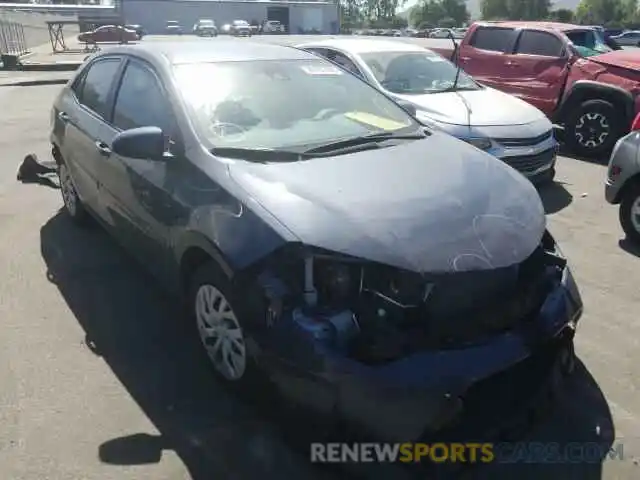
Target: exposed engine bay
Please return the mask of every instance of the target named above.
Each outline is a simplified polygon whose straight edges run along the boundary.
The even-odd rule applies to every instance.
[[[329,253],[301,248],[297,253],[288,250],[270,261],[259,277],[260,286],[266,294],[268,304],[266,324],[271,327],[285,321],[312,344],[323,344],[358,362],[373,365],[392,361],[419,351],[459,348],[481,343],[493,335],[523,326],[536,317],[547,296],[562,279],[566,264],[550,234],[545,232],[542,241],[529,257],[520,263],[503,268],[427,274],[422,274]]]

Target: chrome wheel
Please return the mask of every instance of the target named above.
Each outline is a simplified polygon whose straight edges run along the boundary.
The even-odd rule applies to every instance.
[[[586,113],[579,117],[575,127],[575,137],[578,144],[586,148],[594,149],[604,144],[611,131],[611,127],[606,116],[600,113],[594,112]]]
[[[634,201],[631,206],[630,213],[630,217],[631,223],[636,231],[640,234],[640,197],[637,197]]]
[[[206,284],[198,288],[195,298],[195,314],[200,338],[215,369],[226,379],[230,381],[236,381],[242,378],[247,367],[246,352],[243,331],[230,304],[221,292],[214,286]]]
[[[58,170],[58,174],[60,182],[60,187],[65,207],[70,215],[73,217],[77,215],[79,200],[76,189],[67,166],[64,164],[60,164]]]

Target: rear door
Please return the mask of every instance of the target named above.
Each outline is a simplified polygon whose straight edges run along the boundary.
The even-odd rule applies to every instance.
[[[562,93],[569,63],[568,51],[564,42],[555,34],[545,31],[525,29],[521,31],[516,44],[515,55],[510,56],[505,77],[508,83],[505,91],[519,97],[535,106],[548,115],[553,112]]]
[[[517,31],[511,28],[492,26],[479,26],[474,30],[468,43],[464,42],[460,45],[459,58],[459,63],[463,70],[480,82],[488,86],[503,90],[505,86],[503,80],[506,68],[504,63],[508,62],[517,37]]]
[[[100,58],[92,62],[74,84],[57,113],[56,123],[64,125],[64,141],[60,143],[61,153],[70,170],[79,194],[84,203],[103,219],[104,213],[101,201],[100,165],[105,159],[100,148],[100,140],[109,128],[108,123],[115,85],[122,65],[122,58],[115,56]]]

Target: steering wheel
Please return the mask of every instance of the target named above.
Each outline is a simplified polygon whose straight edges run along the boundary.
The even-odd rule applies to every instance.
[[[311,119],[314,121],[318,121],[325,120],[341,113],[341,111],[336,108],[325,108],[327,109],[323,109]]]
[[[224,138],[226,142],[231,143],[241,141],[244,137],[248,129],[233,123],[221,122],[217,122],[210,124],[209,129],[210,133],[214,136],[218,138]]]

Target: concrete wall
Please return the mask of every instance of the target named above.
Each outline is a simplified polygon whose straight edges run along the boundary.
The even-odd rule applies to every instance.
[[[177,20],[185,30],[190,30],[195,22],[200,18],[209,18],[214,20],[219,27],[236,19],[241,19],[250,22],[254,20],[261,22],[267,19],[267,7],[285,6],[289,8],[289,28],[291,33],[300,33],[298,28],[304,28],[305,9],[317,8],[322,10],[322,33],[334,33],[333,29],[338,26],[338,5],[321,3],[313,4],[304,4],[251,1],[242,2],[226,1],[198,1],[188,0],[184,1],[148,0],[128,0],[123,3],[123,15],[128,24],[141,24],[149,34],[163,34],[167,20]]]

